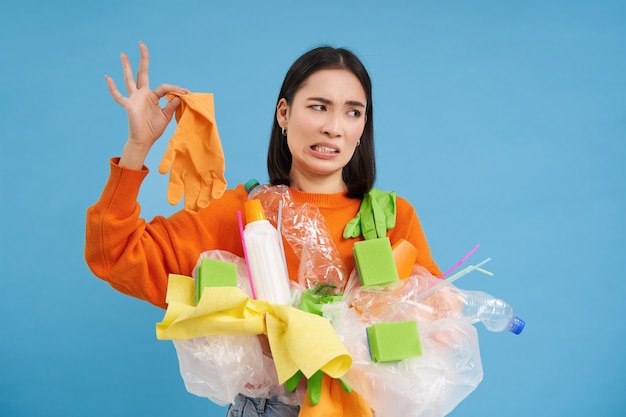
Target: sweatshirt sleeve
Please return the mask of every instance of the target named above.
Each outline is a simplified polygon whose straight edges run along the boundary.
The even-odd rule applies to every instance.
[[[166,231],[158,227],[150,227],[140,216],[140,207],[137,200],[140,187],[148,172],[145,168],[140,171],[123,168],[116,164],[120,159],[111,159],[110,164],[110,175],[99,200],[87,210],[86,221],[85,259],[92,272],[98,277],[106,281],[114,288],[122,293],[148,301],[160,307],[165,307],[165,294],[167,286],[167,269],[176,269],[176,260],[169,245]]]
[[[168,277],[171,273],[190,276],[201,252],[213,249],[223,249],[242,256],[236,212],[240,210],[247,195],[241,185],[235,190],[228,190],[220,200],[215,200],[197,215],[182,210],[167,218],[158,216],[149,222],[140,217],[140,205],[136,202],[140,187],[148,172],[147,168],[137,172],[117,165],[118,159],[111,159],[110,164],[110,175],[99,200],[87,210],[86,223],[85,259],[93,274],[106,281],[114,288],[123,293],[149,302],[165,309]]]

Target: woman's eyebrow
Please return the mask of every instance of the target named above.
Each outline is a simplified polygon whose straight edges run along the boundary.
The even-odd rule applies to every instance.
[[[327,104],[332,104],[332,101],[328,99],[320,97],[309,97],[308,100],[322,102],[320,103]],[[366,106],[362,102],[354,100],[350,100],[345,103],[352,106],[365,108]]]

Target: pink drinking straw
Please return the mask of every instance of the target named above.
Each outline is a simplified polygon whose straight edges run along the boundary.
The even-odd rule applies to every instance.
[[[478,249],[479,245],[478,243],[474,248],[469,251],[466,255],[453,266],[439,277],[439,278],[443,279],[462,264],[464,262]]]
[[[244,231],[242,218],[241,211],[238,210],[237,212],[240,236],[243,248],[244,257],[246,264],[248,275],[252,296],[253,300],[257,298],[255,293],[254,286],[252,281],[250,268],[249,265],[247,253],[244,236]]]

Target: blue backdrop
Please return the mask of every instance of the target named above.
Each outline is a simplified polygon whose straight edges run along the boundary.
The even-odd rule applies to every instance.
[[[139,40],[151,48],[151,86],[167,82],[215,94],[217,118],[227,163],[227,178],[231,186],[253,177],[265,180],[265,153],[276,97],[285,72],[296,56],[323,43],[352,48],[368,66],[374,85],[379,189],[395,190],[415,204],[437,261],[445,270],[476,244],[482,245],[472,259],[491,257],[492,278],[475,273],[457,282],[461,288],[483,290],[506,300],[528,323],[523,335],[490,333],[478,325],[485,377],[480,386],[452,412],[453,416],[495,415],[518,416],[617,416],[626,413],[623,378],[626,368],[623,314],[626,189],[626,3],[619,1],[457,1],[353,2],[223,1],[24,1],[0,5],[1,145],[0,416],[222,416],[225,410],[185,391],[172,343],[155,339],[155,324],[164,316],[161,310],[118,293],[90,273],[83,260],[85,210],[97,199],[108,174],[108,158],[121,152],[127,132],[125,112],[110,98],[103,76],[108,73],[123,87],[119,53],[126,51],[137,66]],[[152,170],[139,195],[145,218],[176,211],[166,201],[167,178],[155,170],[167,144],[165,137],[154,149],[147,163]]]

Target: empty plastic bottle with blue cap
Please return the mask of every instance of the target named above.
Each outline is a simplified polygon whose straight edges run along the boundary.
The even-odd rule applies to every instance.
[[[473,323],[482,322],[487,329],[493,332],[500,332],[507,330],[515,334],[520,334],[525,326],[525,321],[514,315],[512,307],[504,301],[484,292],[478,291],[469,291],[457,289],[459,294],[459,298],[462,303],[462,315]]]

